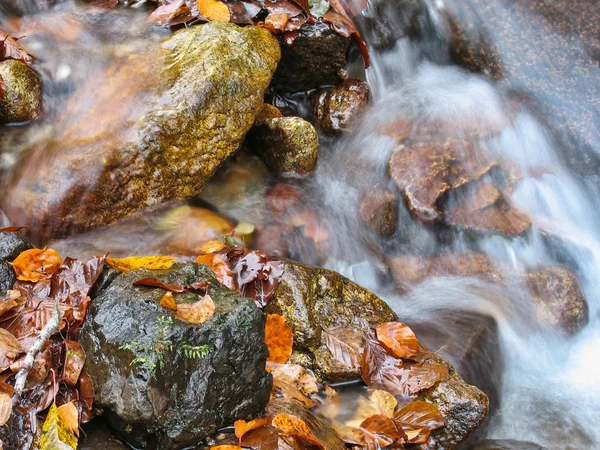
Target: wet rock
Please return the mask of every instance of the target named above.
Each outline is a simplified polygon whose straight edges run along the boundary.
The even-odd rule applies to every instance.
[[[261,110],[257,116],[256,119],[258,121],[270,118],[276,118],[283,117],[283,115],[280,110],[276,107],[270,104],[265,103],[261,109]]]
[[[304,91],[337,84],[342,80],[339,75],[341,70],[345,68],[347,63],[347,52],[350,45],[350,39],[344,37],[333,31],[319,19],[315,24],[306,24],[298,31],[296,39],[292,45],[282,43],[282,55],[280,63],[271,85],[274,90],[284,92],[291,92]]]
[[[0,62],[0,78],[4,86],[0,82],[0,123],[12,123],[29,121],[38,118],[42,110],[42,95],[41,84],[37,74],[24,63],[16,60],[8,60]]]
[[[109,431],[102,428],[94,420],[90,425],[85,427],[83,436],[78,446],[79,450],[126,450],[129,448],[111,435]]]
[[[327,135],[335,135],[345,131],[351,131],[353,124],[366,109],[368,102],[370,89],[366,82],[354,79],[349,79],[336,86],[326,90],[319,94],[314,100],[313,113],[319,128]]]
[[[600,83],[597,76],[597,70],[600,59],[600,37],[596,31],[600,26],[600,10],[587,0],[530,2],[526,0],[511,1],[505,0],[454,0],[444,2],[444,7],[440,11],[448,18],[451,28],[450,48],[456,61],[473,70],[481,71],[509,86],[517,88],[532,108],[556,133],[564,153],[564,159],[576,170],[584,174],[598,173],[600,169],[600,124],[597,119],[597,112],[600,107]],[[565,86],[558,91],[555,86]]]
[[[281,117],[279,118],[269,118],[256,122],[248,137],[248,145],[261,156],[269,168],[277,173],[286,172],[291,172],[299,174],[306,174],[313,171],[317,163],[319,147],[319,140],[315,129],[310,123],[298,117]]]
[[[582,329],[589,322],[589,314],[588,305],[581,289],[577,278],[572,271],[562,266],[554,266],[539,269],[529,272],[526,280],[527,286],[533,297],[537,300],[540,313],[548,322],[570,333],[574,333]]]
[[[11,289],[16,281],[14,270],[8,263],[13,261],[19,254],[28,249],[32,248],[29,242],[18,233],[8,232],[0,232],[0,297],[3,297],[8,289]]]
[[[81,342],[87,354],[86,369],[94,381],[96,406],[106,411],[113,427],[122,438],[134,446],[150,449],[172,449],[193,443],[240,418],[249,418],[261,414],[269,399],[272,378],[264,370],[268,353],[264,339],[265,316],[252,301],[220,285],[207,267],[189,263],[176,265],[165,271],[136,271],[116,275],[99,293],[92,303],[88,319],[81,332]],[[207,323],[192,325],[174,318],[173,312],[158,305],[165,292],[160,289],[132,286],[132,282],[147,277],[155,277],[165,282],[187,284],[198,281],[208,281],[210,294],[216,306],[216,313]],[[176,295],[177,304],[198,301],[202,296],[190,293]]]
[[[416,36],[420,30],[420,24],[425,22],[424,18],[427,13],[426,8],[423,8],[423,3],[418,0],[406,0],[395,2],[391,2],[384,0],[370,0],[369,7],[365,12],[355,18],[367,42],[375,48],[379,49],[392,47],[399,39],[407,37]]]
[[[186,198],[196,195],[223,161],[237,150],[263,104],[263,96],[277,65],[280,54],[278,42],[267,30],[214,22],[178,31],[158,47],[119,60],[91,79],[71,98],[59,119],[54,138],[42,148],[32,148],[8,184],[10,188],[2,202],[6,213],[16,223],[27,222],[43,241],[112,223],[143,208],[153,207],[175,198]]]
[[[383,236],[391,236],[396,230],[398,222],[398,196],[393,192],[388,189],[380,187],[376,187],[367,191],[361,196],[359,213],[362,221],[373,233]]]
[[[518,175],[512,167],[492,159],[469,141],[449,140],[445,142],[427,142],[408,145],[400,145],[392,156],[388,167],[390,175],[402,192],[412,214],[425,223],[440,221],[458,228],[478,232],[490,232],[511,235],[521,234],[530,228],[531,222],[526,215],[511,204],[508,193]]]
[[[310,353],[314,360],[314,368],[317,375],[329,381],[337,381],[356,378],[359,371],[347,368],[343,371],[335,365],[329,352],[325,348],[322,334],[323,330],[338,326],[342,326],[369,333],[379,324],[396,320],[397,316],[386,303],[372,293],[337,273],[332,271],[285,260],[285,271],[271,302],[264,311],[283,315],[293,331],[295,349]]]
[[[469,450],[547,450],[546,448],[530,442],[511,440],[486,440],[479,443],[469,447]]]
[[[445,418],[445,426],[432,433],[436,440],[443,448],[448,450],[457,448],[462,442],[482,424],[488,414],[488,397],[476,387],[468,384],[455,372],[450,364],[442,357],[436,354],[435,359],[448,365],[451,378],[446,381],[440,382],[419,394],[419,399],[435,404]]]

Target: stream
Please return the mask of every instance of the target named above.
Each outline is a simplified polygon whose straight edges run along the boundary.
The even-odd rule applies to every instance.
[[[473,439],[509,439],[532,441],[551,450],[600,449],[600,363],[598,358],[600,345],[600,195],[597,175],[582,177],[568,167],[545,120],[514,92],[519,90],[453,64],[449,50],[450,28],[442,12],[444,1],[424,0],[425,20],[417,36],[398,38],[390,48],[371,48],[371,67],[365,71],[357,53],[347,69],[350,76],[368,81],[372,95],[370,107],[351,132],[338,139],[322,137],[317,171],[307,177],[271,176],[250,154],[238,154],[224,165],[199,196],[187,204],[214,210],[233,220],[247,222],[272,231],[252,243],[264,252],[285,253],[292,258],[338,271],[383,298],[406,324],[410,324],[427,346],[447,356],[467,381],[487,391],[491,401],[489,419]],[[517,174],[507,191],[512,205],[528,216],[532,229],[515,237],[497,233],[472,233],[465,229],[440,230],[415,219],[401,195],[398,199],[398,223],[392,236],[382,237],[370,232],[358,216],[363,193],[376,186],[391,190],[395,184],[388,175],[388,163],[398,143],[386,130],[408,121],[405,142],[420,142],[431,129],[443,130],[444,139],[473,142],[482,160],[507,161]],[[55,132],[56,120],[70,95],[100,68],[169,34],[166,30],[146,24],[144,7],[96,11],[77,2],[65,1],[51,9],[0,23],[0,28],[18,36],[26,35],[27,49],[40,58],[36,67],[43,79],[46,113],[43,121],[24,126],[3,127],[0,137],[0,169],[7,181],[22,150],[48,139]],[[114,256],[143,255],[171,251],[166,246],[174,232],[159,219],[179,204],[143,217],[51,243],[58,251],[81,259],[108,251]],[[589,320],[575,333],[566,333],[537,314],[532,294],[518,280],[522,273],[551,265],[565,266],[576,274],[587,303]],[[396,274],[402,260],[419,261],[447,255],[450,266],[458,265],[457,254],[481,254],[504,274],[502,282],[454,270],[426,274],[415,282],[403,283]],[[301,197],[300,204],[273,214],[268,207],[268,191],[275,185],[291,186]],[[310,116],[305,97],[280,97],[272,100],[298,115]],[[313,237],[309,245],[302,237],[279,232],[291,223],[302,226]],[[31,167],[45,164],[46,154],[38,151],[27,158]],[[392,27],[405,20],[397,10],[398,17],[374,17]],[[122,110],[106,120],[121,120]]]

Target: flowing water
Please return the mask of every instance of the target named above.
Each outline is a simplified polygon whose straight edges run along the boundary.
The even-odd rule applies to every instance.
[[[461,365],[469,381],[496,391],[489,421],[476,437],[528,440],[555,450],[600,448],[600,363],[598,359],[600,344],[600,225],[597,179],[579,177],[564,166],[551,133],[520,102],[514,92],[451,64],[447,45],[449,28],[435,3],[425,2],[429,10],[418,38],[400,38],[390,50],[372,50],[373,65],[365,73],[356,62],[349,67],[350,74],[368,79],[374,97],[370,108],[351,134],[336,141],[323,138],[318,171],[306,179],[288,178],[273,180],[252,156],[239,156],[226,165],[192,204],[212,207],[234,219],[269,225],[272,233],[255,244],[277,253],[283,246],[293,257],[334,269],[378,293],[393,307],[404,322],[433,331],[424,338],[429,344],[452,343],[444,350],[452,360],[471,347],[469,331],[477,329],[495,337],[480,343],[478,357]],[[521,237],[509,238],[497,233],[479,235],[458,231],[442,233],[413,219],[403,200],[398,201],[399,221],[395,235],[380,239],[367,230],[358,213],[362,193],[376,186],[393,186],[387,174],[387,164],[398,143],[383,130],[403,119],[412,123],[409,139],[419,140],[423,129],[442,123],[448,138],[475,140],[483,157],[508,161],[521,172],[512,192],[512,202],[529,215],[533,228]],[[52,133],[53,119],[60,111],[65,99],[86,79],[111,60],[166,35],[144,24],[145,12],[126,10],[93,13],[67,1],[32,18],[0,26],[19,35],[31,29],[27,43],[32,52],[43,55],[38,67],[44,77],[47,117],[41,124],[5,129],[0,163],[5,173],[10,173],[19,149]],[[473,276],[431,276],[407,288],[393,281],[388,269],[390,259],[407,256],[423,259],[442,254],[459,254],[467,252],[481,252],[507,273],[517,274],[534,267],[565,264],[576,273],[589,306],[589,323],[575,335],[563,333],[537,316],[532,296],[510,277],[508,283],[496,283]],[[153,253],[158,250],[165,231],[156,228],[153,215],[141,220],[56,243],[61,252],[83,257],[108,250],[117,255]],[[290,185],[302,193],[302,204],[275,215],[267,212],[266,192],[275,182]],[[302,236],[278,232],[288,224],[301,225],[313,238],[309,246]],[[473,123],[494,133],[472,134]],[[300,112],[307,112],[301,103],[289,103]],[[30,164],[44,164],[42,154]],[[396,17],[387,17],[392,28]]]

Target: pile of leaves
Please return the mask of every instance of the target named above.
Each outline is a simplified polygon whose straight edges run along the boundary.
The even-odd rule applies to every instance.
[[[83,371],[86,355],[78,340],[79,330],[85,319],[90,301],[89,293],[96,282],[104,267],[104,258],[94,258],[86,262],[71,258],[62,259],[56,251],[47,248],[27,250],[17,257],[12,264],[18,281],[0,302],[0,425],[5,427],[2,437],[10,439],[11,443],[5,442],[5,446],[20,444],[18,448],[28,448],[37,430],[36,415],[41,414],[50,408],[42,432],[42,448],[66,448],[60,443],[76,448],[79,425],[93,419],[92,409],[94,394],[90,377]],[[20,390],[18,385],[24,381],[24,387]]]
[[[386,323],[377,327],[373,336],[346,328],[336,328],[324,331],[328,348],[336,360],[350,368],[361,366],[363,379],[368,388],[368,396],[359,397],[353,416],[343,422],[339,421],[341,407],[339,396],[332,387],[320,385],[311,371],[288,361],[292,352],[293,340],[291,330],[283,317],[273,314],[267,316],[266,339],[270,354],[266,369],[272,373],[274,382],[271,400],[281,397],[300,403],[328,421],[330,426],[347,445],[355,449],[406,448],[433,449],[438,447],[431,431],[445,426],[444,418],[435,405],[427,402],[414,400],[419,392],[449,378],[447,366],[434,360],[432,353],[423,347],[407,325],[396,322]],[[293,412],[293,407],[289,411],[250,421],[238,420],[234,425],[238,446],[216,446],[219,450],[247,448],[279,448],[302,449],[327,448],[319,436],[325,436],[316,422]]]
[[[353,20],[359,14],[367,8],[369,0],[153,0],[158,6],[148,17],[149,22],[170,27],[210,21],[230,22],[242,25],[254,25],[266,28],[276,34],[283,34],[284,43],[292,44],[296,37],[298,31],[305,23],[312,23],[320,19],[340,35],[352,38],[363,55],[366,67],[370,65],[368,50]],[[92,3],[101,4],[105,8],[113,8],[120,4],[118,0],[96,0]],[[137,0],[125,0],[121,3],[130,4],[138,3]]]

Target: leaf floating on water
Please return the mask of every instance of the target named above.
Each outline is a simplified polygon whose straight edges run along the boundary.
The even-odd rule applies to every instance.
[[[159,304],[159,306],[175,311],[177,311],[177,304],[172,293],[171,292],[167,292],[162,298]]]
[[[191,324],[200,324],[204,323],[212,318],[216,310],[215,304],[209,295],[205,295],[201,300],[191,304],[178,304],[175,313],[175,317]]]
[[[73,402],[70,402],[65,404],[58,407],[58,412],[64,421],[67,428],[79,438],[79,414],[77,408]]]
[[[284,364],[288,361],[292,353],[293,343],[293,334],[291,329],[284,318],[277,314],[268,314],[267,317],[265,331],[265,339],[269,352],[268,361],[276,362]]]
[[[0,372],[8,368],[12,363],[17,356],[24,351],[23,347],[14,335],[4,328],[0,328]]]
[[[85,363],[86,356],[82,346],[77,341],[67,340],[66,345],[67,352],[64,366],[63,379],[68,386],[74,387],[79,379],[82,370]]]
[[[15,390],[9,385],[4,383],[0,383],[0,427],[5,425],[8,421],[12,413],[12,396]]]
[[[405,324],[397,322],[389,322],[379,325],[376,329],[377,337],[380,342],[397,357],[402,358],[410,358],[416,356],[419,352],[419,342],[413,331]]]
[[[169,256],[145,256],[143,257],[111,258],[106,258],[106,262],[113,268],[122,272],[128,272],[132,270],[142,269],[153,270],[164,270],[168,269],[176,262],[177,258]]]
[[[250,431],[264,426],[269,423],[270,418],[258,418],[260,419],[255,419],[248,422],[244,420],[239,420],[234,422],[235,435],[240,441],[244,435]]]
[[[77,439],[73,432],[69,428],[65,421],[58,411],[56,404],[52,404],[42,428],[42,433],[40,439],[40,450],[76,450],[77,446]]]
[[[365,334],[349,328],[341,327],[335,327],[323,331],[322,333],[326,345],[328,349],[332,354],[335,360],[353,369],[359,369],[362,357],[365,338]]]
[[[54,250],[45,248],[43,249],[33,249],[27,250],[20,254],[12,263],[17,279],[23,281],[39,282],[38,281],[51,278],[53,274],[57,272],[63,262],[61,256]]]
[[[300,438],[308,443],[316,446],[321,449],[324,449],[324,447],[315,436],[305,422],[300,418],[284,413],[279,413],[273,419],[272,424],[279,429],[286,435]]]
[[[23,47],[19,44],[17,40],[4,31],[0,30],[0,61],[11,59],[17,60],[27,64],[31,64],[34,60],[34,57]]]
[[[212,21],[223,22],[230,22],[230,14],[229,10],[225,4],[218,0],[196,0],[197,5],[201,13],[208,19]]]

